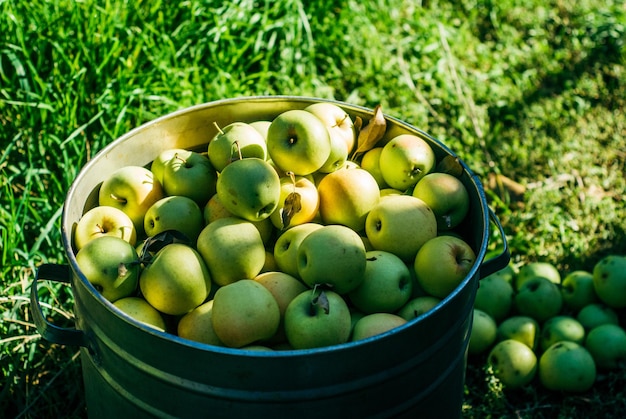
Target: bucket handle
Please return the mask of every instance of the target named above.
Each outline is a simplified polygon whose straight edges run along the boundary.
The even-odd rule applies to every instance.
[[[76,346],[87,346],[87,344],[84,332],[75,328],[65,328],[57,326],[47,321],[43,313],[38,294],[38,282],[41,279],[70,284],[71,271],[68,265],[56,264],[43,264],[37,269],[35,277],[31,287],[31,296],[30,294],[31,310],[37,330],[44,339],[52,343]]]
[[[504,229],[495,213],[489,207],[489,216],[490,220],[498,229],[503,242],[503,248],[500,254],[483,262],[480,268],[480,273],[479,275],[480,279],[484,278],[496,272],[505,268],[510,263],[510,253]]]

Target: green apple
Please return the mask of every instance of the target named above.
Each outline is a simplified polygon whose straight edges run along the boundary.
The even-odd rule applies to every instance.
[[[383,147],[374,147],[363,154],[360,165],[362,169],[368,171],[376,181],[382,194],[383,190],[389,190],[398,192],[400,195],[402,192],[389,188],[382,175],[380,168],[380,155],[382,152]]]
[[[626,331],[620,326],[613,324],[605,324],[592,329],[587,335],[585,343],[585,347],[593,357],[597,367],[604,370],[613,369],[623,369],[626,365]]]
[[[380,196],[378,185],[373,177],[365,170],[358,168],[351,169],[340,169],[326,175],[319,183],[317,188],[320,200],[319,211],[324,224],[339,224],[347,226],[356,231],[361,231],[365,227],[366,219],[372,208],[378,204]]]
[[[379,335],[394,329],[406,323],[408,321],[395,314],[383,312],[367,314],[357,321],[353,330],[351,340],[354,341],[360,340]]]
[[[578,312],[576,317],[579,322],[584,326],[587,331],[591,330],[596,327],[605,324],[619,324],[619,318],[616,311],[602,303],[593,303],[585,306]]]
[[[335,104],[326,102],[319,102],[308,106],[303,110],[310,112],[319,118],[327,127],[331,138],[336,138],[341,139],[345,146],[348,155],[353,149],[356,141],[356,137],[352,119],[342,108]]]
[[[205,225],[210,223],[220,218],[235,217],[239,218],[228,210],[222,203],[218,195],[214,194],[203,208],[203,217]],[[262,220],[252,222],[258,230],[260,234],[264,244],[267,244],[272,238],[274,234],[274,227],[269,217]]]
[[[343,139],[336,136],[330,135],[330,141],[331,147],[329,156],[326,161],[318,170],[318,172],[325,173],[330,173],[335,171],[343,167],[348,158],[348,151],[346,147],[345,143]]]
[[[185,196],[193,200],[200,206],[204,206],[210,197],[214,195],[216,191],[217,173],[207,156],[189,150],[177,151],[172,158],[164,164],[162,176],[162,184],[165,194],[171,196],[178,195]]]
[[[175,155],[179,154],[184,155],[188,151],[181,148],[170,148],[164,150],[160,152],[156,158],[151,162],[150,169],[152,172],[155,179],[163,186],[163,175],[166,165]]]
[[[140,276],[139,283],[142,294],[148,303],[163,313],[173,315],[183,315],[203,303],[209,295],[212,284],[210,273],[202,257],[193,247],[180,243],[173,243],[165,246],[155,254],[150,263],[145,266]]]
[[[614,255],[605,256],[605,257],[595,264],[593,271],[593,278],[594,288],[599,299],[608,306],[615,309],[626,308],[626,256]]]
[[[220,174],[217,181],[217,194],[224,207],[233,214],[249,221],[260,221],[270,216],[278,206],[281,190],[280,179],[277,173],[267,161],[252,157],[234,161],[229,164]]]
[[[133,222],[128,215],[121,210],[117,208],[109,206],[97,206],[85,212],[76,225],[74,232],[74,245],[77,251],[81,249],[87,242],[98,237],[109,235],[121,238],[128,242],[133,246],[136,244],[137,234]]]
[[[422,200],[408,195],[392,195],[380,200],[370,211],[365,222],[365,231],[373,248],[390,252],[395,254],[402,259],[408,262],[413,261],[421,247],[427,242],[437,236],[437,223],[433,212]]]
[[[533,318],[528,316],[516,315],[505,319],[500,323],[498,324],[497,333],[497,340],[500,341],[511,339],[516,340],[526,345],[535,352],[539,348],[540,336],[540,324]]]
[[[412,279],[409,269],[402,259],[392,253],[378,250],[366,251],[366,267],[363,280],[360,285],[347,294],[349,299],[356,308],[367,314],[378,312],[395,312],[407,303],[412,294]]]
[[[268,289],[272,293],[278,304],[281,319],[279,328],[277,332],[271,339],[272,343],[284,341],[286,340],[284,329],[284,317],[286,309],[290,302],[297,296],[308,289],[306,285],[296,278],[283,272],[275,271],[260,273],[253,279]]]
[[[218,346],[225,346],[216,334],[212,322],[212,315],[213,301],[212,299],[195,308],[182,316],[177,325],[177,335],[182,338],[188,339],[193,341]]]
[[[513,305],[513,300],[514,290],[511,284],[502,277],[494,275],[489,275],[479,281],[479,285],[476,294],[474,306],[490,315],[498,322],[504,320],[509,314]]]
[[[387,187],[380,190],[381,199],[382,198],[391,195],[403,195],[403,192],[399,190]]]
[[[599,300],[596,294],[593,282],[593,273],[583,270],[577,270],[567,274],[562,280],[561,291],[564,305],[570,309],[577,312],[586,305],[599,302]]]
[[[331,152],[331,141],[327,127],[320,119],[311,113],[304,110],[293,109],[283,112],[274,119],[268,129],[267,148],[269,156],[277,167],[285,172],[290,171],[297,175],[307,175],[317,171],[325,164]]]
[[[181,232],[189,239],[191,243],[195,243],[200,232],[204,226],[204,219],[202,211],[196,202],[190,198],[180,195],[175,195],[163,198],[152,205],[148,210],[144,218],[144,230],[149,237],[167,230],[175,230]]]
[[[153,173],[149,170],[140,166],[125,166],[116,170],[107,176],[101,185],[99,192],[99,205],[111,206],[119,209],[126,213],[132,220],[138,236],[141,236],[144,232],[143,222],[145,214],[152,204],[165,196],[163,189],[160,183],[154,179]]]
[[[297,278],[301,278],[298,270],[297,255],[299,246],[307,235],[318,229],[322,228],[322,225],[317,223],[305,223],[290,228],[281,233],[276,240],[273,251],[275,261],[281,271]]]
[[[271,223],[278,229],[282,229],[310,222],[315,218],[319,210],[320,200],[317,188],[313,182],[306,177],[296,176],[293,179],[288,176],[280,178],[280,196],[277,207],[270,216]],[[287,226],[283,223],[287,221]]]
[[[253,223],[236,217],[228,217],[219,219],[210,223],[201,231],[197,241],[197,249],[208,266],[213,281],[220,286],[224,286],[242,279],[250,279],[259,274],[265,263],[265,247],[260,233]]]
[[[405,191],[415,185],[418,181],[432,170],[435,165],[435,155],[429,144],[423,139],[415,135],[409,134],[402,134],[393,138],[383,146],[383,149],[380,155],[380,169],[385,182],[392,188]]]
[[[337,293],[343,295],[357,288],[363,281],[366,268],[366,252],[363,242],[357,233],[348,227],[341,225],[327,225],[308,234],[300,243],[297,254],[298,272],[302,281],[311,287],[322,285],[330,288]]]
[[[472,248],[463,240],[453,236],[437,236],[424,244],[419,250],[415,258],[414,267],[417,279],[422,288],[430,295],[443,299],[448,295],[466,278],[476,261],[476,257]]]
[[[347,342],[351,332],[351,315],[348,305],[340,295],[330,290],[323,290],[319,288],[305,291],[294,298],[289,304],[285,312],[284,321],[285,332],[289,343],[294,349],[309,349],[341,344]]]
[[[545,321],[542,327],[540,345],[542,350],[544,351],[555,343],[562,341],[570,341],[582,344],[584,343],[585,335],[585,330],[583,326],[579,321],[572,317],[567,315],[557,315]]]
[[[251,122],[250,121],[249,125],[256,129],[262,136],[265,141],[267,141],[267,135],[270,124],[271,126],[271,121],[269,120],[259,120]]]
[[[596,368],[594,360],[591,354],[581,345],[577,343],[568,341],[561,341],[549,347],[541,356],[539,360],[539,364],[538,373],[541,384],[549,390],[569,392],[584,392],[588,390],[593,386],[596,376]]]
[[[115,236],[101,236],[86,243],[76,254],[76,261],[79,268],[86,278],[104,298],[112,302],[131,295],[136,292],[137,288],[140,267],[138,254],[133,246],[123,239]]]
[[[219,338],[226,346],[238,348],[260,341],[268,339],[275,335],[279,327],[281,317],[278,303],[270,291],[263,285],[251,279],[243,279],[224,286],[218,289],[213,299],[212,315],[211,319],[214,331]]]
[[[219,130],[218,132],[210,141],[208,145],[208,158],[213,166],[218,172],[222,172],[227,165],[236,160],[253,157],[263,160],[267,160],[267,145],[264,137],[255,127],[243,122],[234,122]]]
[[[166,331],[166,324],[160,312],[153,307],[144,299],[140,297],[131,296],[117,299],[113,304],[113,305],[132,318],[137,321],[155,328],[161,331]]]
[[[495,343],[497,335],[497,328],[496,321],[487,313],[481,310],[473,309],[473,320],[470,334],[470,338],[468,348],[468,353],[472,355],[478,355],[485,352]]]
[[[437,220],[438,229],[442,231],[447,231],[452,229],[459,225],[465,218],[469,210],[470,204],[469,195],[465,186],[457,177],[446,173],[429,173],[420,179],[415,186],[413,190],[412,195],[424,201],[433,211]]]
[[[503,384],[506,389],[517,389],[525,386],[531,382],[537,373],[537,358],[534,352],[526,345],[516,340],[508,339],[496,343],[489,353],[487,360],[487,364],[491,369],[494,375]]]
[[[405,305],[400,308],[396,314],[402,317],[408,321],[418,317],[423,314],[431,310],[441,302],[442,300],[439,298],[427,295],[415,297],[408,301]]]
[[[561,277],[559,272],[555,266],[547,262],[531,262],[522,266],[515,277],[515,289],[519,290],[525,282],[535,277],[540,276],[545,278],[558,285],[561,283]]]
[[[561,293],[557,285],[544,277],[538,276],[529,279],[525,281],[514,297],[514,306],[520,314],[529,316],[542,323],[548,319],[555,316],[560,313],[563,305]]]

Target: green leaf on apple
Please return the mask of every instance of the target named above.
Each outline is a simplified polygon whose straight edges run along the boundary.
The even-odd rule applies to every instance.
[[[301,202],[301,195],[296,192],[291,192],[285,199],[283,208],[282,217],[283,228],[287,228],[289,225],[294,215],[301,211],[302,207]]]

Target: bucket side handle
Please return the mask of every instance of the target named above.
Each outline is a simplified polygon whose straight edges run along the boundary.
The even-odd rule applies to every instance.
[[[30,299],[32,316],[37,330],[44,339],[52,343],[76,346],[86,346],[85,334],[81,330],[74,328],[65,328],[57,326],[49,322],[44,316],[38,294],[38,283],[40,279],[70,284],[71,271],[68,265],[54,264],[43,264],[37,270],[34,281],[31,286],[31,292]]]
[[[480,279],[484,278],[506,267],[510,261],[510,252],[504,230],[498,218],[490,207],[489,210],[489,217],[492,223],[496,225],[502,238],[503,246],[502,252],[496,256],[489,259],[483,262],[480,268]]]

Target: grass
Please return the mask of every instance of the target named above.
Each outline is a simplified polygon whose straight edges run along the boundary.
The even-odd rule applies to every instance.
[[[0,362],[3,384],[0,390],[0,409],[9,417],[80,417],[85,414],[77,349],[50,344],[38,337],[29,311],[28,290],[37,268],[42,263],[64,263],[60,232],[60,210],[70,184],[82,166],[108,143],[134,127],[182,107],[227,97],[280,94],[328,97],[373,108],[380,103],[385,111],[434,135],[460,155],[484,181],[491,204],[504,226],[516,266],[537,259],[554,263],[563,273],[576,269],[590,269],[597,260],[610,253],[626,254],[626,164],[626,46],[626,9],[621,1],[526,0],[522,2],[481,0],[407,2],[399,0],[329,2],[323,1],[214,1],[149,2],[42,0],[15,2],[0,0],[0,29],[5,35],[0,43],[0,291]],[[505,392],[483,368],[481,359],[472,359],[468,368],[465,417],[621,417],[626,411],[623,373],[602,374],[591,391],[578,395],[547,393],[537,382],[519,392]],[[46,284],[41,296],[56,324],[72,325],[72,295],[65,285]]]

